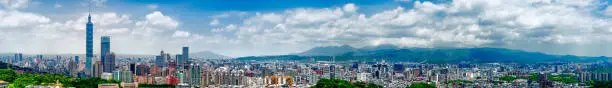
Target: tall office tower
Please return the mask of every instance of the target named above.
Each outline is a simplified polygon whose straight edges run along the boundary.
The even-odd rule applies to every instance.
[[[163,54],[165,55],[161,55],[164,56],[164,63],[165,61],[164,66],[165,67],[169,66],[168,65],[172,60],[171,59],[171,55],[168,53]],[[173,63],[174,63],[174,62],[173,61]]]
[[[14,61],[18,60],[19,56],[18,57],[19,53],[15,53],[13,59],[12,57],[12,61]]]
[[[130,63],[129,66],[129,71],[133,72],[131,73],[134,74],[136,73],[136,64],[134,63]]]
[[[197,86],[201,84],[201,74],[200,76],[201,70],[201,66],[200,68],[199,64],[193,65],[192,63],[191,65],[193,66],[189,66],[191,67],[191,75],[190,73],[191,79],[191,83],[189,84],[194,85],[196,85]]]
[[[23,59],[23,54],[21,53],[16,53],[14,56],[14,60],[17,61],[22,61]]]
[[[164,57],[160,56],[155,56],[155,63],[156,67],[164,67],[164,64],[163,66],[164,62]]]
[[[93,23],[91,21],[91,15],[88,15],[88,21],[86,25],[86,62],[85,66],[86,71],[87,71],[91,72],[91,68],[93,55],[93,31],[94,33],[93,28]]]
[[[62,56],[57,55],[56,57],[56,61],[59,62],[60,62],[62,58],[60,57]]]
[[[93,64],[93,68],[91,70],[92,74],[91,72],[91,76],[96,77],[101,77],[103,66],[101,61],[97,61]]]
[[[77,77],[77,74],[78,62],[77,63],[78,59],[73,60],[75,61],[71,60],[70,59],[69,64],[68,68],[69,66],[70,76],[73,77]]]
[[[160,55],[155,57],[155,65],[158,67],[166,67],[167,65],[166,61],[168,61],[167,58],[169,58],[169,54],[164,53],[163,49],[160,53]]]
[[[185,47],[187,46],[183,47],[182,48],[182,57],[184,58],[182,58],[184,62],[182,65],[183,66],[185,66],[185,63],[189,63],[190,59],[189,58],[189,47]]]
[[[108,54],[104,54],[106,55],[105,58],[101,59],[103,60],[102,65],[103,63],[103,72],[111,73],[114,70],[115,60],[116,57],[114,53],[106,53]]]
[[[184,65],[185,60],[184,60],[182,55],[180,54],[174,55],[177,57],[175,58],[176,60],[175,62],[177,66],[176,65],[176,69],[180,69],[184,67],[183,65]]]
[[[107,57],[105,56],[109,56],[106,54],[110,54],[110,36],[101,36],[100,51],[100,58],[104,67],[104,72],[106,72],[110,73],[110,71],[107,71],[106,67],[107,67],[106,65],[110,63],[106,63],[111,61],[107,60]]]
[[[19,53],[18,57],[19,55],[19,61],[23,61],[23,54],[21,53]]]
[[[74,59],[77,65],[79,64],[79,56],[75,56]],[[78,67],[77,66],[77,68],[78,68]]]

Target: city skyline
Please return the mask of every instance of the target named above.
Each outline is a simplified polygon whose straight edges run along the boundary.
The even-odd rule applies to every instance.
[[[612,47],[608,46],[612,41],[612,2],[604,0],[374,0],[187,0],[41,0],[0,0],[0,87],[21,88],[150,88],[357,88],[553,88],[557,87],[580,88],[612,88]]]
[[[41,0],[6,0],[0,8],[0,30],[0,53],[49,54],[85,54],[84,33],[89,9],[87,7],[92,6],[91,17],[96,30],[94,30],[93,53],[99,54],[100,36],[113,36],[112,51],[119,54],[156,55],[160,50],[179,55],[183,46],[189,46],[192,52],[209,51],[233,57],[292,54],[302,52],[314,47],[349,45],[356,48],[387,44],[403,47],[435,48],[446,47],[464,48],[477,47],[488,47],[505,48],[564,55],[568,54],[584,56],[611,56],[612,47],[607,46],[612,40],[608,39],[612,33],[612,10],[606,0],[583,0],[525,1],[491,0],[485,1],[471,0],[467,1],[427,0],[421,1],[411,0],[351,1],[337,1],[314,3],[318,1],[295,1],[259,2],[259,4],[250,4],[258,1],[233,2],[215,1],[156,1],[80,0],[71,2],[67,1]],[[185,8],[176,10],[172,8]]]

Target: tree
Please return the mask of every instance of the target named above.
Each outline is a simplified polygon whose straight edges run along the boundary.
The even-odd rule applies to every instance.
[[[408,88],[436,88],[435,84],[430,84],[422,82],[416,82],[418,83],[413,83],[409,86],[405,87]]]
[[[528,79],[533,81],[538,80],[538,73],[532,73],[528,78]]]
[[[347,81],[338,79],[323,79],[319,81],[315,86],[318,88],[355,88],[358,87],[353,84]],[[322,85],[319,85],[320,84]]]
[[[78,81],[73,84],[75,86],[73,87],[80,88],[96,88],[98,84],[111,83],[115,84],[119,84],[120,83],[119,81],[111,80],[107,80],[99,78],[85,78],[83,79],[78,79]]]
[[[40,84],[38,80],[37,81],[36,77],[32,76],[22,76],[20,77],[19,77],[12,82],[14,83],[12,83],[14,87],[20,88],[24,88],[29,85],[36,85]]]
[[[382,86],[371,83],[367,84],[363,82],[358,82],[352,83],[348,81],[339,79],[320,79],[315,86],[311,87],[314,88],[383,88]]]
[[[355,82],[354,85],[361,88],[365,88],[367,86],[366,83],[359,81],[360,82]]]
[[[385,88],[382,86],[378,85],[371,83],[370,83],[364,88]]]
[[[612,88],[612,81],[593,81],[586,83],[592,87],[589,88]]]
[[[503,76],[498,79],[506,82],[511,82],[515,80],[516,79],[518,79],[516,77],[512,76]]]
[[[13,82],[16,78],[17,77],[17,73],[15,71],[6,69],[2,69],[1,71],[0,69],[0,80],[2,80],[8,82]]]
[[[579,83],[578,79],[575,76],[566,74],[562,74],[558,75],[554,75],[550,76],[549,77],[548,79],[552,81],[560,82],[568,84]]]

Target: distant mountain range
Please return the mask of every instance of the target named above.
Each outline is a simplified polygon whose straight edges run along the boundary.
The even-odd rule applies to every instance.
[[[563,55],[553,55],[536,52],[529,52],[518,50],[499,48],[401,48],[391,45],[382,45],[373,47],[355,48],[345,45],[341,46],[334,46],[316,47],[304,52],[291,55],[263,56],[256,56],[235,58],[239,60],[319,60],[326,61],[331,60],[334,56],[336,61],[360,60],[371,61],[382,60],[391,61],[412,62],[435,63],[458,63],[462,62],[479,63],[493,63],[497,62],[502,63],[531,63],[554,62],[586,62],[605,61],[609,61],[608,57],[591,57],[585,56]]]
[[[342,54],[348,52],[352,52],[357,51],[357,49],[347,45],[343,45],[341,46],[330,46],[320,47],[316,47],[304,52],[296,54],[296,55],[305,56],[332,56]]]
[[[218,54],[208,51],[200,51],[202,52],[198,52],[190,53],[190,57],[194,58],[207,59],[232,59],[232,57],[222,55]]]

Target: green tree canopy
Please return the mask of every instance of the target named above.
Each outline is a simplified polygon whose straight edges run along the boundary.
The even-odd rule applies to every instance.
[[[7,69],[1,69],[0,72],[0,80],[2,80],[8,82],[13,82],[17,77],[17,73],[15,71]]]
[[[383,86],[378,85],[371,83],[367,84],[363,82],[358,82],[352,83],[348,81],[339,79],[321,79],[311,88],[383,88]]]
[[[30,85],[38,85],[45,86],[54,85],[66,87],[87,88],[96,88],[98,84],[109,83],[113,83],[118,84],[121,82],[112,80],[106,80],[99,78],[74,78],[62,75],[52,74],[29,74],[31,73],[17,74],[15,71],[11,70],[0,70],[0,80],[4,80],[11,83],[10,86],[12,87],[19,88],[23,88]],[[59,81],[62,85],[55,83]]]
[[[591,88],[612,88],[612,81],[590,81],[586,83],[591,86],[589,87]]]
[[[558,75],[552,75],[547,78],[552,81],[560,82],[568,84],[579,83],[578,79],[575,76],[566,74],[562,74]]]
[[[430,84],[423,82],[416,82],[418,83],[413,83],[410,85],[405,88],[436,88],[435,84]]]
[[[506,82],[511,82],[517,79],[516,77],[512,76],[503,76],[498,79]]]

